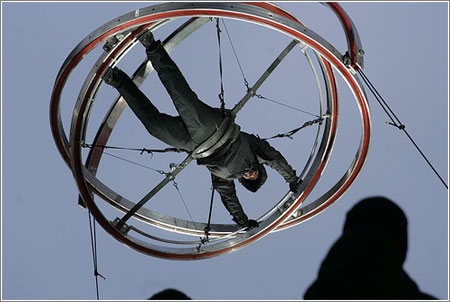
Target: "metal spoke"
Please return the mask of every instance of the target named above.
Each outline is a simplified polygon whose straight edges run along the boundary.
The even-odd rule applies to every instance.
[[[132,208],[120,219],[116,225],[116,228],[121,229],[124,225],[126,221],[130,218],[148,201],[166,185],[169,181],[174,180],[177,175],[192,161],[193,158],[190,154],[182,163],[177,166],[175,170],[170,173],[166,174],[166,177],[155,187],[146,195]]]

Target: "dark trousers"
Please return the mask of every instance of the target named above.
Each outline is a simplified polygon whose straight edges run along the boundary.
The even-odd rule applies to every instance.
[[[160,41],[156,41],[157,45],[151,51],[147,50],[147,55],[157,73],[162,83],[169,94],[180,116],[175,117],[160,112],[134,83],[131,79],[127,76],[117,88],[129,106],[151,135],[171,146],[189,151],[193,150],[200,144],[213,134],[215,130],[220,124],[223,118],[221,110],[210,106],[202,102],[192,90],[179,69],[163,47]]]

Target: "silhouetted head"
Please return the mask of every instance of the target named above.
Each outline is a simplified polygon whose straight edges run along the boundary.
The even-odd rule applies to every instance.
[[[401,267],[406,257],[407,245],[407,219],[404,213],[395,203],[388,199],[383,197],[370,197],[362,200],[351,209],[347,214],[342,237],[346,240],[358,240],[358,237],[363,236],[369,240],[368,244],[373,246],[373,250],[370,254],[375,256],[375,251],[382,251],[389,254],[382,256],[389,258],[391,264]]]
[[[372,197],[361,200],[348,212],[341,237],[333,244],[321,265],[317,279],[308,289],[305,295],[305,299],[364,300],[387,300],[410,299],[422,299],[429,296],[420,292],[416,284],[406,273],[402,267],[406,257],[407,247],[407,218],[401,209],[393,202],[383,197]]]
[[[169,288],[155,294],[151,297],[150,296],[149,300],[191,300],[191,298],[186,295],[182,292],[178,290],[170,288]]]
[[[267,178],[267,173],[264,166],[260,164],[257,167],[251,170],[247,171],[244,177],[239,178],[239,182],[247,189],[252,192],[256,192],[265,182]]]

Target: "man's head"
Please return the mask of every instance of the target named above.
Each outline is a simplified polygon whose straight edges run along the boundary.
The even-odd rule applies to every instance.
[[[258,166],[252,169],[245,172],[243,176],[244,177],[239,178],[239,182],[247,189],[252,192],[256,192],[265,182],[267,178],[267,174],[265,169],[263,165],[258,165]]]

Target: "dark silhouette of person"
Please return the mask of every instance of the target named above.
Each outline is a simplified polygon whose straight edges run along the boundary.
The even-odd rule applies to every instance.
[[[176,289],[170,288],[169,288],[156,293],[151,297],[147,300],[191,300],[191,298],[182,292]]]
[[[341,237],[334,243],[321,265],[317,278],[304,294],[304,299],[313,300],[430,300],[437,298],[421,292],[416,284],[403,269],[403,264],[405,260],[407,251],[407,218],[401,209],[392,201],[383,197],[374,197],[364,199],[357,204],[348,212]]]
[[[190,153],[212,136],[224,121],[228,121],[230,116],[229,111],[211,107],[199,99],[196,94],[190,87],[180,70],[164,48],[160,40],[155,41],[152,31],[147,31],[139,39],[146,49],[147,57],[151,62],[174,104],[180,116],[171,116],[160,112],[136,85],[126,73],[116,67],[109,69],[105,75],[104,81],[118,90],[132,110],[151,135],[171,146]],[[290,190],[296,193],[301,180],[280,152],[275,149],[266,141],[254,135],[241,131],[239,126],[231,122],[229,128],[230,136],[225,136],[208,149],[212,153],[196,159],[198,164],[206,166],[211,173],[213,186],[220,195],[225,207],[238,225],[242,227],[258,227],[258,222],[247,217],[237,197],[235,188],[234,179],[238,180],[246,189],[255,192],[266,182],[267,175],[264,165],[268,165],[279,173],[289,185]]]

